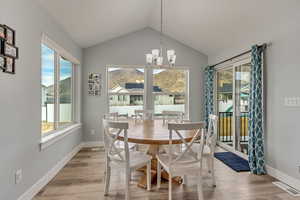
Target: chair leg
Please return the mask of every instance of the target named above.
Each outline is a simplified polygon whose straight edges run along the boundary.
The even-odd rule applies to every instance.
[[[130,199],[129,187],[130,183],[130,169],[128,169],[130,168],[126,169],[125,178],[125,199],[128,200]]]
[[[206,158],[206,162],[208,170],[209,175],[211,172],[212,167],[211,164],[211,160],[210,156]]]
[[[203,195],[202,180],[202,173],[199,173],[198,178],[198,183],[197,187],[198,191],[198,198],[199,200],[203,200],[204,199]]]
[[[110,183],[111,169],[109,163],[109,158],[107,158],[106,161],[105,176],[105,186],[104,195],[107,196],[108,194]]]
[[[133,179],[132,174],[132,170],[130,169],[129,171],[130,173],[129,177],[131,178],[128,180],[132,181]]]
[[[210,160],[211,164],[210,163],[211,167],[211,171],[212,179],[212,183],[213,187],[216,187],[215,173],[214,166],[214,159],[212,156]]]
[[[151,160],[147,165],[147,190],[150,191],[151,189]]]
[[[183,177],[183,181],[184,185],[187,185],[188,183],[187,175],[184,175]]]
[[[170,172],[169,175],[169,200],[172,200],[172,176]]]
[[[161,184],[161,167],[159,161],[157,161],[157,188],[160,188]]]

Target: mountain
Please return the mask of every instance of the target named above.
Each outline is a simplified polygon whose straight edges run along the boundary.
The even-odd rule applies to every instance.
[[[164,92],[171,92],[180,93],[185,92],[186,80],[186,75],[184,71],[182,70],[166,70],[159,73],[155,74],[154,73],[153,81],[153,85],[155,86],[159,86],[163,91]]]
[[[184,71],[180,70],[165,70],[153,75],[153,84],[154,88],[156,86],[160,88],[165,92],[184,92],[185,90],[185,75]],[[129,68],[125,70],[122,70],[124,69],[111,71],[109,73],[109,88],[113,88],[119,85],[120,86],[124,88],[125,88],[126,83],[144,83],[144,73],[138,70]]]
[[[123,69],[111,71],[109,73],[109,88],[111,88],[111,89],[119,85],[120,86],[124,88],[126,83],[144,83],[144,73],[136,69],[132,68],[126,68],[128,69]]]

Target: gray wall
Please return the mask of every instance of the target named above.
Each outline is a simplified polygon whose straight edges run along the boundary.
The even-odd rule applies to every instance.
[[[279,30],[272,35],[268,35],[264,37],[259,37],[245,38],[244,44],[238,44],[234,47],[228,49],[219,55],[209,56],[209,63],[212,64],[216,63],[222,59],[230,57],[249,49],[254,43],[272,42],[272,45],[266,50],[266,70],[265,68],[266,78],[265,82],[266,90],[266,134],[266,160],[268,165],[285,173],[292,177],[296,178],[300,180],[300,175],[298,169],[300,165],[299,146],[300,148],[300,136],[299,132],[300,128],[299,118],[300,114],[300,107],[284,107],[284,97],[300,97],[300,92],[299,88],[300,82],[299,76],[300,72],[300,59],[299,61],[300,43],[299,37],[300,31],[299,23],[298,27],[294,25],[289,27],[290,29]]]
[[[0,12],[0,23],[9,25],[16,30],[17,38],[16,45],[19,47],[20,57],[16,64],[17,75],[10,75],[0,72],[0,172],[0,200],[15,200],[28,189],[76,146],[81,142],[81,131],[76,131],[45,150],[41,152],[39,148],[39,144],[41,137],[41,128],[40,124],[41,118],[41,90],[40,85],[41,47],[40,49],[42,32],[46,33],[55,41],[80,60],[81,60],[81,50],[57,24],[45,13],[36,0],[10,0],[6,1],[1,1]],[[17,169],[23,169],[23,181],[17,185],[14,184],[14,174]]]
[[[149,28],[144,29],[95,46],[90,48],[84,49],[83,54],[83,111],[84,133],[84,141],[97,141],[102,140],[102,134],[100,120],[103,115],[106,111],[106,96],[104,91],[102,97],[92,97],[87,95],[87,81],[88,73],[93,72],[97,72],[103,74],[103,88],[106,88],[105,66],[110,64],[119,65],[145,65],[145,54],[150,52],[152,48],[159,48],[159,33],[154,30]],[[186,66],[190,67],[190,118],[194,121],[202,119],[203,111],[203,69],[207,64],[207,56],[170,38],[166,37],[164,40],[166,47],[175,49],[178,58],[176,64],[180,66]],[[93,128],[97,134],[93,135],[90,133]]]

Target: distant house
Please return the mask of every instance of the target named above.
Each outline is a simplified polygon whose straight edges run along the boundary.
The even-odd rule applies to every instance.
[[[224,83],[221,85],[223,86],[218,88],[218,92],[219,94],[218,98],[219,102],[219,111],[224,112],[233,112],[233,100],[232,102],[233,95],[232,97],[233,91],[233,85],[229,83]],[[249,96],[250,85],[248,84],[243,84],[240,90],[240,102],[239,100],[240,106],[239,104],[241,113],[242,112],[246,112],[248,111],[248,107],[249,101],[248,102]]]
[[[143,105],[143,97],[144,83],[125,83],[124,87],[117,85],[113,88],[110,91],[111,95],[110,96],[110,105],[113,106]],[[181,98],[179,97],[178,96],[177,100],[175,95],[164,95],[163,91],[162,90],[159,86],[153,86],[153,91],[155,95],[155,104],[162,105],[171,105],[176,104],[181,102]]]

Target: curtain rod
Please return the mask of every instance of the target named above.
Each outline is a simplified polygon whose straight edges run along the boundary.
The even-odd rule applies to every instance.
[[[230,58],[222,61],[216,64],[210,66],[213,67],[214,67],[227,62],[237,58],[241,56],[245,55],[251,52],[251,50],[247,50],[249,51],[246,51]],[[263,44],[258,46],[258,48],[263,48],[264,50],[267,46],[271,45],[271,43],[269,44],[265,43]]]

